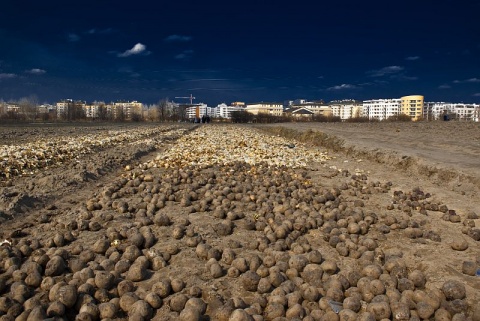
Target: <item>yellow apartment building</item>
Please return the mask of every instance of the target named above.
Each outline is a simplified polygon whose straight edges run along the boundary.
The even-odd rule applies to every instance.
[[[422,118],[423,112],[424,100],[424,96],[420,95],[409,95],[411,96],[407,96],[401,97],[401,113],[402,113],[411,117],[413,121],[416,121]]]

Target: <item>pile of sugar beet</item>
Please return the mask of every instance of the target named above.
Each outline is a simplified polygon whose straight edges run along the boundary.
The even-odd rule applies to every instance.
[[[447,279],[440,288],[429,287],[428,275],[408,265],[399,249],[382,250],[381,243],[393,231],[402,231],[411,238],[423,237],[438,242],[441,236],[426,230],[416,220],[400,219],[366,210],[364,194],[393,193],[393,207],[404,211],[429,210],[444,211],[448,218],[448,208],[441,204],[431,204],[427,194],[417,188],[407,192],[392,192],[390,183],[370,182],[365,175],[353,175],[343,172],[347,182],[337,187],[323,187],[320,181],[313,181],[307,171],[247,164],[239,162],[225,166],[203,166],[163,169],[147,163],[129,167],[124,176],[97,188],[91,198],[65,212],[54,215],[43,214],[36,218],[35,226],[27,231],[13,231],[0,247],[0,320],[232,320],[316,320],[480,320],[478,304],[468,304],[464,283]],[[475,238],[478,231],[471,227],[465,232]]]

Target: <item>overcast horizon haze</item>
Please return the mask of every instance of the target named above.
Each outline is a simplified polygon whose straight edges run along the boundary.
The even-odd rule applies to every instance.
[[[240,2],[214,1],[176,1],[172,2],[91,0],[72,3],[62,1],[2,0],[0,12],[0,99],[7,101],[35,95],[39,103],[70,99],[92,101],[135,100],[150,104],[165,98],[179,102],[189,101],[174,97],[194,95],[196,104],[201,101],[215,107],[218,103],[274,101],[279,102],[296,99],[319,100],[399,98],[406,95],[424,95],[426,101],[480,103],[480,0],[431,0],[392,2],[346,0],[337,2],[300,1],[295,2],[250,0]]]

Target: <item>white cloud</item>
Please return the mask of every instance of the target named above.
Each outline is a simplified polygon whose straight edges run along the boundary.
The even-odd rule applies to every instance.
[[[133,55],[141,54],[142,53],[146,53],[146,46],[140,43],[136,43],[133,48],[125,51],[126,52],[120,53],[116,56],[121,57],[127,57]]]
[[[470,83],[479,83],[480,81],[480,79],[476,78],[472,78],[465,80],[465,82]]]
[[[69,33],[67,36],[68,41],[72,42],[76,42],[80,40],[80,37],[77,35],[73,33]]]
[[[42,69],[36,68],[35,68],[25,71],[26,73],[39,75],[42,74],[46,73],[46,71]]]
[[[327,90],[331,91],[340,90],[356,89],[357,87],[355,85],[347,84],[343,84],[339,85],[327,88]]]
[[[480,79],[478,78],[469,78],[471,79],[459,80],[454,80],[453,83],[479,83],[480,81]]]
[[[411,56],[404,58],[409,61],[413,61],[418,60],[421,58],[418,56]]]
[[[404,71],[404,67],[398,66],[389,66],[376,70],[371,70],[366,73],[373,77],[382,77],[382,76],[394,74],[402,71],[403,69]]]
[[[444,84],[442,85],[441,85],[437,88],[440,89],[449,89],[452,87],[450,85]]]
[[[180,60],[185,60],[191,58],[191,57],[193,54],[193,50],[186,50],[181,53],[176,55],[174,58]]]
[[[472,95],[475,97],[480,97],[480,93],[476,93]]]
[[[187,42],[191,40],[192,40],[192,38],[191,36],[177,35],[174,34],[169,36],[164,39],[167,42]]]
[[[15,78],[16,76],[16,74],[10,73],[0,73],[0,79],[6,79]]]

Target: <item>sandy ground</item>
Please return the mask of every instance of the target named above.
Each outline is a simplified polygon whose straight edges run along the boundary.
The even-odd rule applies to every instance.
[[[479,124],[437,123],[431,124],[283,124],[298,131],[313,129],[344,138],[348,149],[342,152],[326,151],[323,147],[303,146],[310,150],[329,153],[328,159],[310,163],[307,169],[264,169],[243,164],[178,168],[158,168],[145,165],[177,146],[177,140],[196,128],[185,124],[183,133],[172,128],[127,142],[104,147],[24,177],[1,180],[0,237],[12,243],[1,245],[0,286],[0,315],[6,320],[13,315],[35,320],[55,316],[55,304],[61,303],[65,310],[57,318],[72,319],[79,315],[100,318],[172,320],[250,320],[273,320],[279,308],[288,319],[311,320],[346,318],[348,311],[345,298],[359,293],[356,282],[350,279],[354,273],[371,277],[368,267],[375,264],[386,276],[382,279],[387,289],[369,298],[373,290],[360,290],[361,306],[353,315],[359,318],[382,317],[374,302],[388,302],[390,311],[384,318],[395,319],[394,302],[402,302],[414,320],[420,310],[420,295],[424,292],[439,300],[435,310],[446,310],[448,317],[479,319],[480,277],[466,270],[464,265],[478,269],[480,264],[479,223],[480,210],[478,180]],[[2,128],[0,144],[21,144],[36,138],[57,135],[79,137],[93,133],[109,133],[113,130],[131,131],[135,126],[99,126],[30,127]],[[456,281],[465,288],[466,296],[448,297],[444,289],[446,281]],[[308,259],[312,269],[321,269],[322,273],[312,279],[297,266],[298,255]],[[41,284],[26,280],[27,274],[14,271],[29,271],[27,262],[37,262]],[[54,292],[67,284],[74,286],[75,303],[69,306],[62,295]],[[65,267],[53,274],[47,267],[56,255],[65,260]],[[248,290],[247,270],[255,273],[264,282]],[[229,138],[222,126],[201,127],[214,129],[218,141]],[[349,232],[344,228],[353,220],[363,226],[364,232]],[[343,312],[337,315],[327,300],[343,302]],[[106,271],[114,279],[109,286],[97,280]],[[419,270],[427,282],[413,285],[414,276]],[[302,297],[277,306],[288,293]],[[138,258],[128,256],[134,244],[141,251]],[[394,259],[400,257],[404,265],[391,269]],[[280,225],[287,230],[287,238],[275,231]],[[114,314],[107,318],[107,302],[113,305]],[[331,271],[324,262],[337,264],[338,270]],[[315,194],[331,199],[315,203]],[[293,141],[286,148],[298,148],[303,144]],[[127,260],[126,272],[116,265]],[[321,252],[321,259],[314,259],[313,251]],[[92,284],[90,291],[80,286],[85,283]],[[171,284],[167,292],[159,284]],[[161,299],[154,301],[149,293],[154,293]],[[294,192],[285,194],[287,184]],[[52,280],[58,287],[44,285]],[[241,135],[243,127],[238,127],[236,135]],[[338,279],[343,284],[338,295]],[[245,140],[237,149],[249,145]],[[249,266],[242,271],[242,261]]]
[[[317,130],[343,138],[346,142],[346,146],[352,146],[359,149],[378,150],[387,150],[396,152],[401,156],[407,156],[420,158],[431,164],[442,167],[450,167],[457,170],[479,175],[480,169],[480,124],[471,122],[434,122],[404,123],[318,123],[290,124],[286,125],[303,130],[308,129]]]

